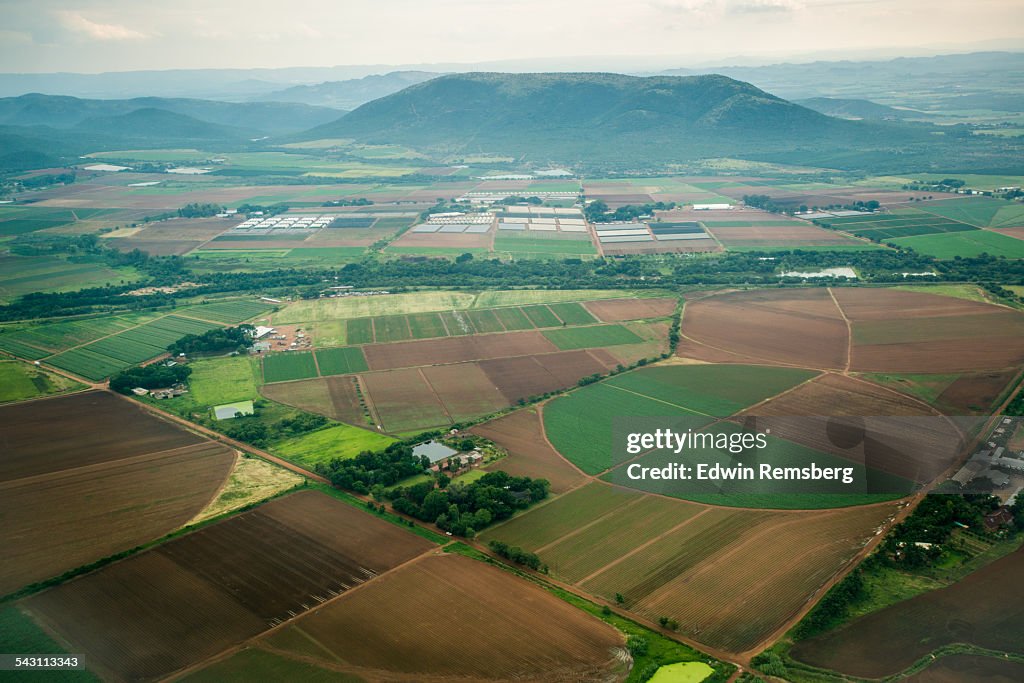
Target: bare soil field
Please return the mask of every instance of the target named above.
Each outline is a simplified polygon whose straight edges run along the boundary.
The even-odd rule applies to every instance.
[[[690,240],[658,241],[626,243],[613,243],[600,245],[604,254],[615,255],[661,253],[692,253],[705,252],[712,253],[722,251],[722,247],[714,239],[694,239]]]
[[[369,366],[373,371],[426,365],[441,364],[552,352],[559,350],[539,331],[525,331],[501,334],[477,335],[369,345],[363,347]]]
[[[626,672],[616,658],[616,651],[624,645],[621,635],[612,627],[562,601],[539,588],[488,565],[457,555],[428,556],[377,580],[265,639],[268,647],[310,657],[371,680],[443,680],[544,681],[619,680]],[[474,657],[459,656],[437,642],[440,634],[454,643],[471,643]]]
[[[700,348],[689,344],[685,349],[687,356],[702,360],[723,361],[728,358],[722,351],[734,354],[740,359],[831,369],[844,368],[848,335],[846,327],[825,289],[739,292],[727,293],[687,303],[680,331],[685,338],[711,348],[707,354],[700,353]]]
[[[359,376],[367,397],[385,430],[392,432],[397,432],[450,424],[452,420],[439,398],[425,378],[419,367],[381,372],[366,373]]]
[[[595,316],[603,322],[615,322],[631,320],[660,318],[670,316],[674,311],[677,303],[675,299],[666,297],[667,298],[638,299],[613,299],[587,302],[583,305]]]
[[[665,615],[681,623],[680,633],[706,645],[738,653],[754,648],[800,610],[861,548],[896,507],[888,504],[822,511],[781,511],[712,507],[633,492],[597,483],[581,487],[483,533],[484,539],[498,539],[537,553],[554,575],[613,602],[621,593],[624,607],[655,621]]]
[[[709,227],[716,238],[726,247],[784,246],[788,243],[805,246],[829,246],[845,244],[855,244],[856,242],[834,231],[826,230],[810,224],[793,223],[777,226],[727,227]]]
[[[1024,363],[1024,337],[998,336],[998,331],[993,331],[994,337],[982,339],[969,338],[916,343],[860,346],[855,345],[853,349],[851,370],[870,372],[898,372],[931,373],[966,372],[988,369],[1000,369],[1018,366]]]
[[[428,550],[431,543],[325,495],[310,490],[287,496],[86,576],[33,596],[20,603],[36,618],[67,641],[75,652],[81,652],[102,677],[112,680],[146,680],[163,677],[216,654],[246,638],[251,637]]]
[[[847,317],[854,322],[869,320],[904,320],[914,318],[957,316],[992,313],[1007,310],[980,302],[932,294],[894,289],[845,287],[835,289],[834,294]]]
[[[461,363],[449,365],[423,367],[423,375],[453,420],[457,422],[466,419],[480,416],[506,407],[509,403],[477,363]]]
[[[533,409],[515,411],[505,417],[471,428],[472,432],[490,440],[508,451],[508,455],[495,463],[489,469],[505,471],[515,476],[539,477],[550,481],[552,493],[562,493],[584,480],[582,473],[560,456],[544,439],[540,417]]]
[[[945,588],[928,592],[857,619],[840,628],[796,644],[791,651],[792,656],[802,662],[854,676],[869,678],[881,678],[901,671],[933,650],[952,643],[966,643],[1000,651],[1024,653],[1024,630],[1020,617],[1024,593],[1014,587],[1024,571],[1024,550],[1019,549]]]
[[[419,248],[471,248],[490,249],[492,237],[489,233],[415,233],[410,231],[404,234],[398,239],[393,242],[391,246],[406,248],[410,247]]]
[[[905,679],[906,683],[1017,683],[1024,679],[1024,662],[993,657],[970,655],[951,655],[943,657],[920,672]]]
[[[235,460],[234,452],[222,445],[210,442],[197,444],[33,476],[0,482],[0,517],[4,522],[0,534],[8,558],[0,567],[0,595],[12,592],[28,584],[50,578],[96,560],[156,539],[186,524],[211,501],[228,475]]]
[[[135,404],[106,392],[87,392],[80,394],[0,407],[0,424],[4,425],[3,434],[4,447],[0,453],[0,482],[5,482],[162,451],[205,442],[203,438],[179,428],[171,423],[156,418]],[[117,425],[117,429],[110,429],[109,425]]]
[[[957,379],[938,396],[937,404],[949,414],[954,415],[981,414],[990,411],[999,397],[1016,375],[1016,370],[1006,370],[1008,371],[965,374]]]
[[[364,416],[356,390],[357,376],[332,376],[331,377],[270,384],[261,387],[260,392],[269,399],[311,412],[322,414],[333,419],[352,424],[363,424]]]
[[[204,241],[176,240],[164,240],[154,241],[138,239],[134,237],[127,238],[109,238],[105,243],[123,252],[127,252],[137,249],[145,251],[154,256],[184,255],[202,245]]]
[[[479,363],[482,370],[510,404],[522,399],[574,385],[580,378],[596,373],[602,373],[615,366],[585,350],[562,352],[486,360]]]
[[[746,415],[755,417],[759,430],[762,426],[770,429],[772,434],[822,452],[830,453],[876,470],[923,483],[933,479],[950,466],[960,454],[961,437],[955,426],[929,407],[898,394],[866,382],[839,375],[824,374],[788,393],[748,411]],[[857,423],[836,423],[833,417],[858,416],[866,419]],[[864,425],[862,432],[856,424]]]
[[[997,228],[993,231],[1015,238],[1024,240],[1024,227],[1010,227],[1008,228]]]

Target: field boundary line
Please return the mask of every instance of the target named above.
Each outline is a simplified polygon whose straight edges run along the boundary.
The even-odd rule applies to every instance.
[[[849,374],[852,363],[853,336],[852,323],[839,303],[835,295],[832,287],[827,287],[829,295],[837,309],[846,326],[848,339],[847,343],[845,367],[843,372],[844,376]]]
[[[430,390],[432,394],[440,406],[450,422],[451,423],[455,422],[446,405],[437,392],[425,374],[423,367],[418,367],[417,369],[420,376],[423,381]]]
[[[608,383],[607,386],[623,392],[632,394],[677,408],[687,412],[717,420],[723,419],[697,410],[669,402],[665,400],[656,398],[628,389]]]
[[[623,511],[645,500],[642,494],[635,499],[624,504],[614,507],[598,517],[583,525],[542,546],[535,549],[534,552],[538,554],[558,544],[567,539],[574,537],[580,533],[594,526],[606,518],[615,513]]]
[[[144,462],[148,459],[159,459],[174,458],[178,451],[184,451],[209,444],[223,445],[211,440],[207,439],[196,443],[172,448],[138,454],[122,458],[57,470],[0,482],[0,491],[12,489],[43,482],[51,479],[56,480],[71,476],[78,476],[90,472],[97,472],[112,467],[119,467],[136,462]]]
[[[689,517],[673,527],[658,535],[632,550],[577,581],[576,583],[581,586],[588,581],[593,579],[637,553],[642,551],[667,536],[686,526],[697,519],[711,512],[715,507],[705,505],[704,509]]]

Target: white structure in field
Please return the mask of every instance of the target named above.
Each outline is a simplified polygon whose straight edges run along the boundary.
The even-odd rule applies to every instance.
[[[694,210],[729,210],[733,208],[733,205],[729,204],[720,203],[716,204],[694,204],[693,207]]]

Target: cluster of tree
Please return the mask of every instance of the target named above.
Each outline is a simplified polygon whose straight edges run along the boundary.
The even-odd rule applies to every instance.
[[[861,569],[857,568],[828,591],[822,599],[805,617],[796,627],[794,634],[797,639],[803,639],[828,630],[842,622],[848,614],[850,608],[868,597],[868,593]]]
[[[596,200],[589,203],[583,210],[587,220],[593,223],[612,222],[628,222],[640,217],[653,215],[653,211],[664,211],[673,209],[678,205],[674,202],[657,202],[640,205],[625,205],[611,211],[606,203],[601,200]]]
[[[254,326],[247,324],[243,324],[236,327],[216,328],[201,334],[191,334],[184,336],[167,347],[168,351],[173,355],[183,354],[211,354],[233,352],[243,353],[253,345]]]
[[[503,558],[530,568],[547,573],[547,565],[544,565],[536,554],[525,550],[518,546],[510,546],[502,541],[493,540],[487,543],[492,552]]]
[[[376,484],[385,487],[392,486],[402,480],[423,472],[430,464],[427,458],[414,456],[410,444],[403,442],[396,442],[377,452],[365,451],[350,459],[335,458],[326,463],[318,463],[315,468],[317,473],[328,478],[334,486],[367,495]]]
[[[265,216],[272,216],[287,212],[290,208],[288,204],[282,203],[276,203],[268,206],[245,203],[241,205],[237,208],[238,213],[248,215],[256,213],[260,213]]]
[[[543,200],[536,196],[531,196],[527,197],[515,195],[511,195],[496,202],[497,205],[503,205],[508,206],[526,204],[538,206],[543,205]]]
[[[495,522],[508,518],[517,510],[524,509],[548,496],[550,486],[547,480],[524,477],[514,477],[504,472],[498,471],[489,473],[477,480],[465,485],[453,484],[444,489],[434,488],[434,481],[408,487],[398,487],[389,492],[393,508],[399,512],[427,522],[433,522],[440,528],[459,536],[472,537],[476,532]]]
[[[177,216],[184,218],[196,218],[211,217],[224,211],[224,207],[218,204],[210,203],[190,203],[185,206],[177,209]]]
[[[374,205],[373,201],[362,196],[361,198],[349,199],[329,200],[323,203],[322,206],[327,207],[365,206]]]
[[[999,500],[992,496],[981,494],[947,495],[927,495],[908,518],[893,528],[870,561],[884,565],[899,566],[914,569],[930,565],[941,556],[941,545],[948,541],[953,531],[961,524],[978,533],[984,533],[983,517],[999,507]],[[931,544],[930,548],[917,545],[918,543]]]
[[[951,178],[947,178],[940,181],[934,181],[918,180],[912,183],[905,184],[901,186],[902,189],[907,190],[919,191],[924,190],[951,191],[962,188],[966,185],[966,182],[960,179]]]
[[[282,438],[296,436],[314,431],[328,425],[328,420],[322,416],[303,412],[296,412],[272,422],[267,422],[263,415],[264,404],[258,400],[254,402],[254,414],[218,421],[212,425],[218,430],[234,439],[248,443],[258,447],[263,447]]]
[[[72,172],[67,172],[56,174],[43,174],[21,179],[17,181],[23,189],[37,189],[59,184],[66,185],[74,183],[76,179],[76,174]]]
[[[150,365],[127,368],[112,377],[109,384],[111,389],[120,393],[127,394],[131,393],[132,389],[139,387],[146,389],[166,388],[185,381],[193,371],[186,365],[179,364],[172,366],[168,366],[163,363],[155,363]]]

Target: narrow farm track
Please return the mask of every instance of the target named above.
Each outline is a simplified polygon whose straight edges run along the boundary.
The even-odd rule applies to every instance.
[[[853,336],[852,324],[834,294],[833,288],[829,287],[827,290],[830,296],[846,326],[847,330],[847,342],[845,366],[843,372],[844,375],[849,375],[852,362]]]
[[[164,419],[181,425],[214,441],[226,444],[236,449],[251,453],[319,483],[329,484],[330,482],[325,478],[266,451],[230,438],[212,430],[146,403],[135,401],[118,393],[107,389],[108,392],[145,410]]]

